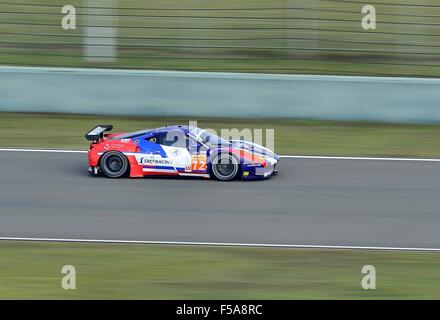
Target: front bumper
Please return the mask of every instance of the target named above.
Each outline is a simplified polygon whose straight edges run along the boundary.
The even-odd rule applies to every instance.
[[[252,178],[256,179],[267,178],[273,175],[274,175],[278,174],[278,170],[276,168],[278,163],[278,159],[267,158],[266,161],[266,165],[265,167],[261,166],[252,166],[244,164],[243,167],[242,173],[242,177],[246,179],[252,179]]]

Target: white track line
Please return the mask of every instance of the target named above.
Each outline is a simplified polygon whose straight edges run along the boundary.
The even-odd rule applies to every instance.
[[[31,152],[50,153],[87,153],[87,151],[75,150],[66,150],[46,149],[29,149],[9,148],[0,148],[0,151],[9,152]]]
[[[400,247],[368,246],[350,246],[310,245],[269,244],[253,243],[229,243],[207,242],[189,242],[167,241],[152,241],[130,240],[109,240],[87,239],[78,239],[34,238],[12,237],[0,237],[0,241],[28,241],[51,242],[65,242],[88,243],[108,243],[131,244],[169,245],[209,246],[238,247],[256,247],[279,248],[300,248],[323,249],[344,249],[367,250],[410,251],[417,251],[440,252],[440,248],[422,248]],[[314,159],[345,160],[363,160],[386,161],[408,161],[431,162],[440,162],[440,159],[395,158],[380,158],[358,157],[343,157],[321,156],[300,156],[282,155],[281,158]],[[0,151],[9,152],[30,152],[53,153],[87,153],[87,151],[71,150],[38,149],[0,148]]]
[[[351,157],[329,156],[306,156],[308,155],[302,156],[282,155],[281,158],[287,158],[310,159],[317,159],[340,160],[358,160],[381,161],[407,161],[430,162],[440,162],[440,159],[420,158],[396,158],[374,157]]]
[[[113,240],[89,239],[41,238],[15,237],[0,237],[0,241],[24,241],[47,242],[59,242],[82,243],[101,243],[124,244],[162,245],[175,245],[198,246],[229,247],[249,247],[272,248],[286,248],[331,249],[337,249],[370,250],[402,251],[415,251],[436,252],[440,252],[440,248],[428,248],[406,247],[367,246],[353,246],[331,245],[301,245],[279,244],[247,243],[233,243],[211,242],[199,242],[177,241],[153,241],[131,240]]]
[[[318,156],[300,155],[296,156],[292,155],[281,155],[280,158],[305,159],[313,159],[336,160],[357,160],[380,161],[401,161],[424,162],[440,162],[440,159],[426,158],[401,158],[379,157],[353,157],[331,156]],[[78,150],[73,150],[51,149],[31,149],[9,148],[0,148],[0,153],[1,151],[8,152],[29,152],[52,153],[71,153],[86,154],[88,151]]]

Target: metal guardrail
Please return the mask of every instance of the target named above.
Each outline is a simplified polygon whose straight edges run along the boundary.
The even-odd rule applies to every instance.
[[[9,67],[0,67],[0,111],[23,112],[50,112],[115,115],[248,117],[279,117],[346,120],[405,122],[440,122],[440,79],[322,76],[247,74],[195,72],[147,71],[53,68]]]
[[[361,76],[440,77],[440,22],[440,5],[438,0],[377,0],[366,2],[362,0],[225,0],[221,1],[179,0],[157,1],[129,0],[69,0],[68,4],[61,1],[37,0],[0,0],[0,65],[17,66],[124,68],[129,69],[226,72],[240,72]]]

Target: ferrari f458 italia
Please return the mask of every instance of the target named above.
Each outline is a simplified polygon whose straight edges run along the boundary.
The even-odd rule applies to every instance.
[[[84,135],[91,143],[88,153],[89,171],[92,175],[103,175],[110,178],[160,176],[164,175],[175,176],[210,178],[212,177],[222,181],[229,181],[237,178],[250,179],[267,178],[277,173],[276,167],[280,157],[265,147],[254,143],[241,140],[226,140],[206,130],[197,127],[177,125],[126,133],[105,134],[113,129],[113,125],[99,125]]]

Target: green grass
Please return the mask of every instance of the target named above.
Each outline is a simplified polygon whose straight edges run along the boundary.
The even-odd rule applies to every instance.
[[[219,134],[221,128],[228,129],[237,128],[241,129],[246,128],[275,129],[275,151],[280,154],[301,155],[377,156],[410,157],[440,157],[440,125],[414,125],[350,122],[319,121],[286,119],[258,119],[172,118],[112,117],[48,114],[26,114],[0,113],[0,147],[17,147],[60,148],[84,150],[88,149],[88,143],[84,137],[84,133],[98,124],[113,124],[115,132],[131,131],[171,124],[188,123],[189,120],[198,120],[199,127],[216,129]]]
[[[0,242],[0,299],[193,299],[440,299],[440,255],[435,253],[302,249],[246,248],[129,245],[19,242]],[[365,291],[361,287],[361,267],[368,264],[375,266],[377,274],[376,290]],[[64,265],[74,265],[77,275],[77,290],[62,290],[61,285],[61,270]]]
[[[127,245],[17,242],[0,242],[0,299],[24,298],[29,299],[271,299],[440,299],[440,254],[434,253],[301,249],[281,249]],[[268,119],[199,119],[199,126],[213,128],[275,128],[276,152],[287,154],[354,155],[389,156],[440,157],[440,125],[401,125],[340,122]],[[30,147],[87,149],[83,134],[96,124],[113,123],[117,131],[133,130],[175,123],[183,123],[189,119],[125,118],[72,115],[0,113],[0,147]],[[377,291],[366,291],[361,288],[361,267],[366,264],[375,265],[377,272]],[[77,290],[69,291],[61,289],[61,267],[68,264],[75,266],[77,271]]]
[[[88,21],[84,1],[73,0],[68,3],[77,7],[77,30],[65,30],[61,28],[61,6],[58,0],[22,0],[9,4],[0,4],[0,12],[14,12],[0,17],[1,28],[0,64],[13,65],[32,65],[71,66],[117,68],[218,71],[278,73],[388,75],[427,76],[440,77],[438,18],[440,11],[437,0],[425,0],[422,7],[418,0],[408,0],[404,3],[417,6],[402,5],[398,0],[376,0],[377,29],[366,31],[361,28],[361,9],[366,3],[361,1],[343,2],[320,0],[309,1],[305,0],[227,0],[223,1],[179,0],[125,0],[119,2],[119,10],[114,12],[106,10],[105,14],[120,14],[115,23],[120,27],[117,32],[118,58],[115,62],[90,62],[83,58],[83,37]],[[91,22],[92,25],[111,25],[109,16]],[[125,8],[140,8],[151,10],[130,10]],[[269,7],[277,10],[254,10]]]

